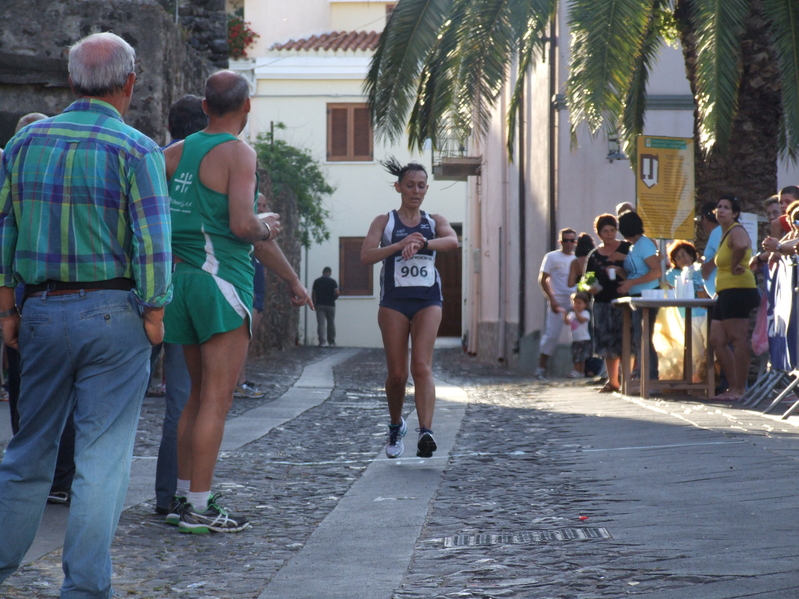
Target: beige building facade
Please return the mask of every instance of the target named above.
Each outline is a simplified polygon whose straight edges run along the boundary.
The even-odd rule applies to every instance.
[[[336,342],[338,346],[382,347],[377,321],[380,265],[361,267],[359,260],[360,244],[375,216],[399,207],[399,197],[392,185],[394,181],[378,162],[391,154],[402,162],[419,161],[432,174],[432,153],[409,153],[406,144],[386,145],[372,135],[362,87],[376,41],[386,22],[387,9],[394,3],[324,0],[300,0],[290,3],[273,0],[244,0],[244,18],[259,35],[246,60],[234,61],[230,67],[244,72],[251,79],[253,108],[246,134],[251,141],[270,131],[273,124],[282,123],[286,129],[275,129],[275,137],[308,151],[321,165],[328,181],[337,191],[325,203],[331,215],[328,224],[330,240],[312,246],[304,253],[301,276],[309,289],[324,267],[330,266],[342,292],[336,303]],[[466,215],[467,182],[437,181],[432,176],[423,209],[443,215],[461,231]],[[448,325],[439,334],[461,338],[462,262],[459,256],[440,255],[437,259],[445,286],[445,315]],[[306,344],[317,344],[315,315],[303,307],[300,337]]]

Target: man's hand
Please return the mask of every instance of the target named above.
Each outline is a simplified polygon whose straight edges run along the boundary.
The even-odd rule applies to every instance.
[[[0,320],[0,326],[2,329],[3,342],[8,346],[18,350],[18,340],[20,325],[20,316],[16,314]]]
[[[144,307],[143,320],[145,332],[151,344],[156,345],[163,342],[164,334],[163,318],[164,312],[163,308],[157,308]]]
[[[558,313],[562,312],[562,309],[557,302],[551,301],[550,304],[550,308],[553,313]]]
[[[772,252],[776,252],[779,244],[779,240],[773,237],[769,236],[764,239],[762,243],[762,246],[765,251]]]
[[[271,212],[258,213],[258,218],[263,222],[268,225],[270,233],[268,240],[275,239],[279,236],[281,223],[279,214]]]
[[[290,302],[293,307],[300,307],[306,304],[311,310],[315,310],[313,302],[307,290],[297,278],[294,281],[289,283],[289,290],[291,294]]]

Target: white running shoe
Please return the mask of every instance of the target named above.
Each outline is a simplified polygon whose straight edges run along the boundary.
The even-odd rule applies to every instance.
[[[534,376],[537,380],[547,380],[546,373],[546,369],[540,367],[536,369]]]
[[[579,379],[584,377],[583,373],[579,373],[581,372],[574,370],[566,376],[568,377],[566,378],[573,379]]]
[[[389,438],[385,448],[386,456],[391,459],[397,458],[401,456],[404,450],[404,445],[402,439],[407,434],[407,425],[404,419],[401,419],[401,424],[397,425],[389,425]]]

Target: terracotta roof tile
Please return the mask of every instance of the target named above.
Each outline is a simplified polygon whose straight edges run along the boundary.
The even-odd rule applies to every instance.
[[[275,43],[270,50],[287,51],[315,50],[334,51],[354,51],[359,50],[364,51],[375,50],[381,34],[374,31],[369,32],[355,31],[353,32],[333,32],[296,40],[290,40],[284,43]]]

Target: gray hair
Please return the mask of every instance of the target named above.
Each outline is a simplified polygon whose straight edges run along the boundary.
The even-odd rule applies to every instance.
[[[22,129],[24,127],[34,122],[48,118],[45,114],[37,112],[33,112],[25,115],[19,119],[15,128],[15,133]]]
[[[111,95],[123,87],[129,74],[135,70],[135,50],[124,40],[111,32],[104,32],[90,35],[80,40],[69,49],[69,72],[73,88],[78,95],[100,97]]]
[[[229,71],[220,71],[213,74],[207,79],[205,89],[205,99],[209,112],[217,117],[240,109],[249,96],[250,90],[248,81],[242,74]]]

